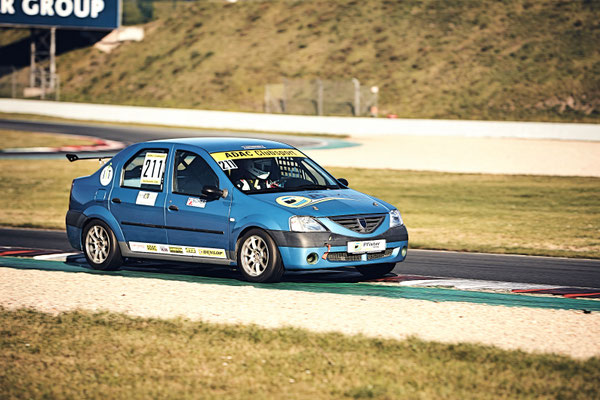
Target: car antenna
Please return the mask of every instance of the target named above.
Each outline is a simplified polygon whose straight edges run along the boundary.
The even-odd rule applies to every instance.
[[[73,162],[79,160],[83,160],[96,159],[100,161],[104,159],[109,159],[113,157],[114,156],[98,156],[84,157],[80,157],[76,154],[72,153],[68,153],[67,155],[66,153],[66,158],[71,162]]]

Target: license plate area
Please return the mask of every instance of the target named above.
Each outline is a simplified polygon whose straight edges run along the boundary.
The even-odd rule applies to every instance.
[[[373,253],[385,251],[386,247],[386,242],[385,238],[380,240],[362,241],[352,241],[347,243],[347,252],[351,254],[356,254]]]

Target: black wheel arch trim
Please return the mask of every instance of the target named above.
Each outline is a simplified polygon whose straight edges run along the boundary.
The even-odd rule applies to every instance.
[[[69,225],[74,226],[81,229],[83,228],[88,218],[88,217],[83,214],[83,212],[71,210],[68,210],[66,216],[66,224]]]

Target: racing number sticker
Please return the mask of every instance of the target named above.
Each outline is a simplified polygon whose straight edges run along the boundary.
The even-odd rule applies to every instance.
[[[225,171],[235,169],[237,169],[238,168],[234,161],[230,160],[224,160],[220,161],[217,161],[218,164],[224,172]]]
[[[154,153],[148,152],[145,157],[144,162],[142,167],[141,184],[158,185],[162,184],[162,177],[164,172],[166,161],[167,153]]]
[[[113,175],[113,169],[111,165],[107,165],[102,171],[100,177],[100,181],[101,185],[106,186],[111,182]]]

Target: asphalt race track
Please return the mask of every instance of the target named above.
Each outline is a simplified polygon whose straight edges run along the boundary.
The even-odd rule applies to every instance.
[[[392,273],[412,279],[425,279],[434,277],[506,282],[512,282],[569,287],[600,289],[600,260],[590,260],[544,257],[537,257],[417,250],[410,250],[406,261],[397,265]],[[7,120],[0,119],[0,129],[83,135],[129,143],[166,138],[204,136],[236,136],[259,137],[283,141],[297,147],[310,148],[333,146],[344,146],[348,143],[337,139],[256,133],[128,126],[101,124]],[[10,248],[33,249],[54,252],[74,252],[67,240],[64,232],[58,231],[19,229],[0,229],[0,255],[11,255]],[[226,268],[216,268],[209,266],[198,267],[189,263],[176,264],[152,263],[135,263],[126,267],[135,269],[139,268],[168,273],[175,267],[179,273],[231,275]],[[349,268],[341,271],[288,273],[283,280],[336,281],[356,282],[361,280],[361,275]]]
[[[408,257],[404,262],[398,263],[392,273],[398,275],[414,275],[426,277],[435,277],[469,279],[506,282],[511,282],[600,289],[600,260],[594,260],[506,255],[419,250],[410,250]],[[2,247],[48,250],[58,252],[76,252],[68,243],[65,233],[61,231],[22,229],[7,229],[0,229],[0,243]],[[180,273],[232,276],[227,268],[192,264],[188,263],[174,264],[150,262],[128,264],[127,269],[141,269],[159,272],[171,273],[175,270]],[[338,271],[317,271],[286,274],[284,280],[352,282],[361,280],[361,276],[352,269]]]
[[[310,148],[322,148],[333,142],[341,147],[345,144],[342,140],[326,138],[322,139],[310,137],[249,132],[241,132],[206,130],[150,127],[116,125],[108,124],[101,124],[54,122],[0,119],[0,129],[36,132],[68,134],[89,136],[121,142],[128,144],[151,140],[171,138],[209,136],[257,137],[285,142],[293,146],[305,149]]]

